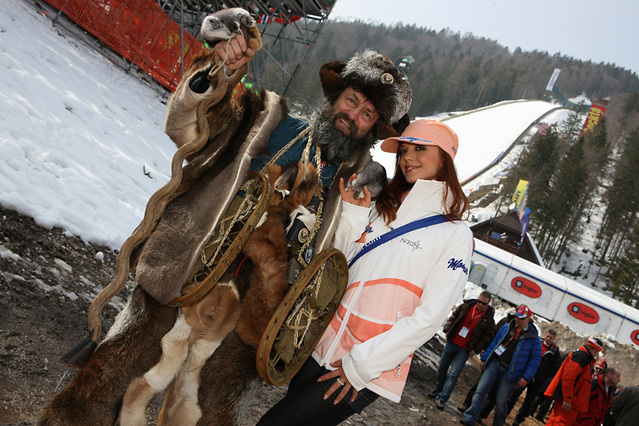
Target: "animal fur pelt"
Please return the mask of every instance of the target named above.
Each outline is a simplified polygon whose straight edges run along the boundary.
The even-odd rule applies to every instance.
[[[175,309],[160,304],[137,286],[125,307],[120,313],[106,338],[98,348],[96,353],[89,360],[57,395],[45,410],[39,420],[39,425],[111,425],[115,423],[124,393],[132,378],[143,374],[155,365],[161,354],[160,339],[171,330],[175,321]]]
[[[307,206],[313,197],[321,193],[321,185],[315,168],[308,164],[296,163],[285,166],[283,173],[280,166],[268,166],[268,174],[274,193],[264,221],[255,231],[243,248],[242,260],[233,275],[227,274],[227,281],[218,285],[205,298],[194,305],[182,308],[173,329],[162,338],[163,353],[160,362],[142,376],[135,379],[125,394],[119,421],[122,426],[146,424],[146,408],[154,395],[169,386],[158,424],[193,425],[202,417],[218,424],[231,424],[235,421],[227,414],[212,412],[198,403],[198,391],[200,380],[200,371],[209,357],[213,354],[233,328],[241,341],[241,350],[251,354],[249,365],[243,364],[245,357],[229,361],[225,368],[245,373],[246,384],[254,377],[256,348],[269,321],[289,287],[286,279],[289,256],[285,229],[292,213],[298,206]],[[206,391],[217,396],[228,392],[241,394],[244,386],[239,379],[239,389],[228,389],[228,383],[215,389],[215,393],[207,386]],[[225,411],[234,412],[233,406],[226,404]],[[233,345],[232,340],[223,344]]]

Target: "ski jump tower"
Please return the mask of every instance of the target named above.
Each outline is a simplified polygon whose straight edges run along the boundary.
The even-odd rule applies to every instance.
[[[199,35],[200,25],[205,16],[219,10],[232,7],[246,8],[256,21],[262,38],[263,46],[251,62],[249,72],[244,80],[248,87],[253,83],[256,89],[266,88],[285,96],[293,78],[320,34],[336,0],[221,0],[157,0],[164,11],[187,32],[201,39]],[[303,49],[296,48],[299,44]]]

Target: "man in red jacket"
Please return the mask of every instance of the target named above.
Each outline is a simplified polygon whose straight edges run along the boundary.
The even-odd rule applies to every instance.
[[[580,412],[586,412],[588,409],[592,376],[591,369],[595,362],[595,357],[599,352],[603,352],[603,345],[601,340],[595,337],[590,337],[586,343],[577,350],[572,352],[568,355],[550,384],[544,394],[548,397],[557,400],[546,426],[568,426],[574,424]]]
[[[438,376],[435,388],[427,395],[431,398],[437,398],[437,408],[443,410],[455,387],[459,376],[468,358],[470,358],[486,349],[494,336],[494,309],[489,305],[492,295],[488,291],[484,291],[475,299],[466,300],[454,310],[443,328],[447,338],[447,342],[441,356],[438,371]]]
[[[621,373],[619,369],[614,367],[608,367],[603,373],[592,379],[591,391],[589,401],[588,412],[579,413],[575,425],[582,426],[597,426],[601,425],[606,414],[610,406],[611,401],[614,395],[619,382]]]

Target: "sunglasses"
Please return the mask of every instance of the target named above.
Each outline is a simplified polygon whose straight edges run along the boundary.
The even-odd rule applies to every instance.
[[[477,303],[485,306],[489,304],[489,302],[483,302],[478,300],[478,301]]]

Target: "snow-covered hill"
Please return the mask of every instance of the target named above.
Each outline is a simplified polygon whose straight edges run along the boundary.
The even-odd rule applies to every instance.
[[[48,227],[59,226],[87,241],[118,248],[140,221],[149,196],[169,179],[170,161],[176,148],[162,130],[165,111],[164,98],[134,76],[125,73],[82,42],[56,29],[51,20],[22,0],[5,0],[0,20],[0,204],[35,218],[38,224]]]

